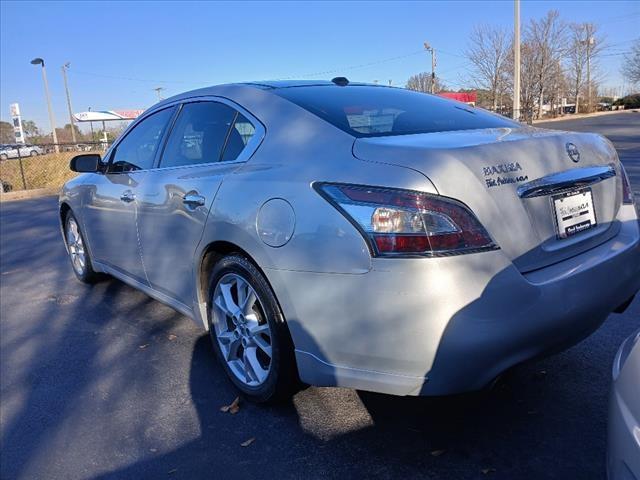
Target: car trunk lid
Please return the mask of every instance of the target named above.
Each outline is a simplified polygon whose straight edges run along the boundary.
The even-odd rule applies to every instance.
[[[502,128],[394,136],[359,138],[354,142],[353,155],[362,160],[399,165],[419,171],[431,180],[440,195],[458,199],[469,206],[502,249],[522,272],[532,271],[560,261],[592,248],[615,235],[619,227],[615,221],[621,202],[621,184],[617,156],[611,144],[598,135],[553,131],[524,127],[518,129]],[[582,214],[581,220],[570,218]],[[580,196],[569,196],[578,191]]]

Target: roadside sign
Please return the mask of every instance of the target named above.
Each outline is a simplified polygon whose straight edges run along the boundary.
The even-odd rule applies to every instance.
[[[82,122],[105,121],[134,120],[145,111],[141,109],[134,109],[132,110],[119,110],[97,111],[89,111],[74,113],[75,120]]]
[[[12,120],[15,139],[17,144],[24,144],[25,142],[24,135],[20,113],[19,105],[18,103],[14,103],[10,105],[10,113]]]

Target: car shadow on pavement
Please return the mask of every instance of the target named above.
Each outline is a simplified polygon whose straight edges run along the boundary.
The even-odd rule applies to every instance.
[[[555,393],[548,382],[545,362],[525,365],[507,373],[492,387],[480,392],[447,397],[400,397],[345,389],[309,387],[296,394],[291,401],[277,405],[255,405],[241,400],[239,412],[234,415],[219,411],[222,405],[231,401],[237,394],[214,355],[208,335],[201,335],[194,346],[189,379],[192,401],[196,408],[200,435],[174,449],[164,452],[149,452],[145,458],[96,477],[102,479],[156,478],[358,478],[371,475],[377,478],[414,477],[420,472],[427,478],[521,478],[522,472],[531,472],[531,478],[570,478],[573,473],[585,471],[565,460],[559,466],[554,459],[564,449],[559,435],[539,421],[546,413],[557,418],[564,407],[554,406],[547,412],[536,410],[557,394],[562,403],[570,393],[567,388]],[[569,355],[560,360],[563,372],[560,378],[579,366]],[[560,421],[556,426],[561,432],[565,427]],[[591,472],[585,478],[599,478]],[[241,445],[253,439],[247,447]]]
[[[276,411],[287,413],[292,409],[291,405],[279,406],[270,411],[271,407],[248,404],[240,397],[240,413],[234,414],[220,410],[224,403],[230,403],[238,393],[227,379],[225,373],[215,356],[208,333],[197,338],[194,345],[189,374],[190,399],[195,406],[200,433],[198,437],[166,452],[149,451],[146,459],[135,462],[128,466],[95,477],[101,479],[158,478],[249,478],[264,475],[268,477],[277,475],[281,465],[264,465],[265,469],[256,470],[256,465],[262,463],[254,459],[261,454],[249,446],[245,449],[241,444],[250,438],[250,434],[259,436],[269,432],[269,426],[263,422],[277,421],[278,415],[270,415]],[[266,417],[260,418],[255,424],[261,424],[258,434],[250,417],[266,412]],[[221,402],[224,397],[229,402]]]
[[[63,293],[42,298],[32,298],[31,302],[47,305],[36,320],[29,324],[38,328],[25,328],[8,341],[3,341],[2,356],[6,359],[22,360],[14,365],[19,373],[16,380],[12,382],[13,373],[3,366],[3,397],[20,389],[20,406],[13,412],[9,420],[3,419],[2,439],[3,461],[8,461],[7,455],[11,456],[11,478],[22,476],[30,461],[47,450],[47,442],[58,432],[65,420],[74,415],[74,405],[86,391],[105,371],[98,373],[96,366],[97,356],[102,348],[99,335],[86,335],[87,329],[100,328],[97,319],[110,317],[109,306],[101,301],[104,295],[115,299],[129,288],[117,281],[106,281],[97,289],[81,285],[73,290],[77,293]],[[130,308],[132,316],[144,310],[151,299],[142,299]],[[82,337],[82,348],[78,348],[75,342]],[[32,282],[38,283],[38,276],[32,274]],[[87,311],[92,311],[93,318],[88,318]],[[5,325],[3,329],[6,334],[11,333]],[[116,390],[122,387],[114,383]],[[32,366],[24,369],[23,364]]]

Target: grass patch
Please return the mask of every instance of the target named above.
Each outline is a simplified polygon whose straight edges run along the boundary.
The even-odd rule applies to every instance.
[[[26,190],[40,188],[60,188],[68,180],[76,176],[77,172],[72,172],[69,168],[69,161],[79,152],[62,152],[23,158],[22,164],[24,175],[24,182],[20,167],[20,161],[17,159],[9,159],[0,161],[0,179],[5,186],[10,185],[10,191]]]

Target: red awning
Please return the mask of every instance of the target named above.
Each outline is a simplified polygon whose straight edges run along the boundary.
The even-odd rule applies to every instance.
[[[477,103],[477,92],[441,92],[436,95],[466,103]]]

